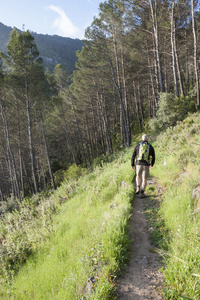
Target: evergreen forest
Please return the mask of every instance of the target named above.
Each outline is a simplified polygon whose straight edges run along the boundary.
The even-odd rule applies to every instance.
[[[69,168],[77,170],[106,161],[109,155],[124,147],[130,147],[133,136],[141,132],[159,131],[175,124],[186,117],[189,112],[194,112],[199,109],[199,35],[200,17],[198,1],[138,0],[108,0],[99,5],[99,14],[85,33],[84,47],[77,54],[76,69],[71,76],[61,64],[56,65],[53,71],[45,70],[33,35],[28,31],[19,32],[15,27],[11,33],[6,53],[1,52],[0,99],[1,116],[0,121],[0,196],[2,201],[10,198],[19,199],[44,191],[55,189],[67,176]]]
[[[19,31],[16,27],[11,31],[6,50],[0,52],[0,280],[0,299],[53,299],[117,300],[117,281],[124,273],[130,260],[130,247],[135,241],[130,239],[130,226],[135,190],[134,186],[135,174],[131,167],[131,154],[144,133],[148,134],[156,154],[156,162],[150,173],[150,180],[145,191],[148,197],[141,199],[147,222],[145,226],[153,245],[151,251],[158,254],[163,266],[160,271],[163,280],[155,287],[163,299],[180,299],[200,300],[200,175],[200,122],[199,113],[200,105],[199,68],[200,46],[200,19],[199,0],[108,0],[99,4],[99,13],[85,32],[84,47],[76,52],[77,58],[73,74],[61,62],[51,70],[44,67],[44,56],[40,53],[35,36],[28,31]]]

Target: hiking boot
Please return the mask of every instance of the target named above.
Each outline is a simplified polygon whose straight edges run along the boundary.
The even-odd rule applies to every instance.
[[[144,198],[145,197],[144,190],[141,190],[141,198]]]
[[[139,195],[140,191],[140,187],[137,187],[137,189],[135,193],[137,195]]]

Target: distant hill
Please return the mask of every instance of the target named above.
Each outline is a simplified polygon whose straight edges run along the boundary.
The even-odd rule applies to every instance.
[[[61,63],[63,67],[67,70],[67,73],[71,73],[75,68],[75,63],[77,59],[76,54],[76,50],[81,50],[83,46],[83,42],[81,40],[77,39],[66,38],[55,35],[51,36],[51,35],[36,34],[38,33],[31,32],[35,39],[36,44],[38,48],[40,55],[43,59],[44,63],[44,67],[49,69],[51,73],[57,64]],[[6,53],[6,47],[9,41],[9,37],[10,33],[13,29],[13,28],[5,25],[0,22],[0,50]]]

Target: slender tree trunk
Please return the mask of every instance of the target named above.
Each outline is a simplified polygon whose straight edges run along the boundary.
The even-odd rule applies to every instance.
[[[174,10],[175,0],[172,1],[171,14],[171,39],[172,55],[172,59],[173,73],[174,79],[175,95],[177,97],[179,97],[179,92],[178,87],[177,76],[176,65],[175,48],[174,44],[175,42],[175,32],[174,15]]]
[[[50,161],[48,148],[46,138],[45,130],[44,126],[44,122],[42,112],[41,110],[41,122],[42,132],[44,144],[46,153],[46,157],[48,165],[49,173],[51,180],[53,188],[54,190],[55,188],[55,184],[54,177],[52,172],[51,165]]]
[[[151,10],[152,20],[154,33],[155,45],[156,57],[157,61],[158,73],[160,88],[160,92],[163,93],[164,91],[163,81],[162,74],[162,70],[160,56],[160,51],[158,29],[157,12],[157,2],[156,0],[154,1],[155,5],[155,8],[153,8],[153,5],[152,0],[150,0],[150,4]]]
[[[64,126],[65,124],[64,128],[66,140],[67,144],[69,148],[69,151],[72,156],[72,159],[75,165],[76,164],[77,166],[77,163],[75,155],[72,144],[71,139],[68,132],[68,127],[65,114],[64,113],[64,107],[62,110],[62,118],[64,121]]]
[[[93,130],[95,144],[97,157],[99,156],[99,149],[97,135],[97,128],[95,120],[94,112],[94,108],[93,103],[91,98],[90,97],[90,102],[92,114],[92,126],[94,130],[94,132]]]
[[[33,187],[31,182],[30,181],[26,168],[26,167],[23,157],[22,158],[22,164],[24,172],[23,172],[25,176],[27,184],[27,186],[29,187],[29,191],[31,192],[32,195],[34,192]]]
[[[30,113],[30,100],[28,96],[28,86],[27,77],[25,80],[26,96],[25,94],[26,100],[26,107],[27,115],[28,125],[28,129],[29,147],[31,163],[31,166],[33,179],[34,189],[36,194],[37,194],[39,190],[38,189],[38,185],[36,177],[35,162],[35,160],[33,150],[32,130],[32,125]]]
[[[19,153],[19,160],[20,174],[21,182],[22,198],[26,197],[25,196],[24,181],[23,177],[23,173],[22,158],[22,153],[21,148],[20,141],[18,141]]]
[[[199,70],[198,65],[197,48],[197,37],[195,25],[194,8],[194,0],[191,0],[191,6],[192,22],[193,35],[194,43],[194,62],[195,74],[196,80],[197,96],[197,105],[198,111],[200,108],[200,99],[199,82]]]
[[[87,118],[86,114],[84,117],[85,125],[84,124],[85,132],[86,133],[85,136],[86,136],[85,141],[85,145],[87,156],[88,161],[91,166],[91,154],[90,156],[91,151],[89,150],[92,148],[87,145],[91,145],[90,142],[90,137],[88,125]]]
[[[0,189],[0,194],[1,200],[3,203],[4,199],[3,194],[1,188]]]
[[[79,124],[75,111],[75,109],[72,97],[69,94],[69,96],[71,103],[73,114],[76,125],[77,126],[78,134],[80,140],[82,152],[83,158],[86,166],[87,168],[87,163],[84,147],[83,140],[79,125]],[[89,158],[88,156],[88,160],[89,162]]]
[[[32,126],[30,114],[30,101],[27,97],[26,102],[27,111],[28,125],[28,131],[29,143],[29,147],[31,162],[32,174],[33,178],[34,188],[36,195],[38,192],[38,185],[36,177],[35,165],[35,161],[33,151],[32,133]]]
[[[180,90],[180,94],[184,96],[184,93],[183,82],[181,74],[181,70],[180,66],[178,53],[176,45],[176,29],[174,32],[174,46],[175,56],[176,66],[177,72],[179,83]]]
[[[122,103],[123,103],[123,99],[121,91],[121,84],[119,66],[119,62],[117,50],[115,31],[113,34],[113,45],[115,58],[116,74],[116,78],[115,80],[118,87],[119,92],[120,90],[120,95]],[[122,146],[126,145],[127,141],[126,136],[126,128],[125,130],[127,119],[126,121],[123,115],[125,112],[124,103],[123,106],[124,112],[122,110],[122,105],[120,108],[120,115],[121,133]],[[114,76],[114,71],[113,74]],[[127,129],[128,131],[128,126]],[[127,133],[128,135],[128,132]]]
[[[8,128],[7,118],[5,110],[3,101],[1,100],[0,99],[0,103],[2,118],[4,126],[5,137],[6,143],[7,153],[9,166],[10,172],[11,182],[14,194],[19,200],[20,198],[20,192],[18,180],[17,175],[16,167],[14,158],[12,150],[11,150],[9,133]]]
[[[138,100],[139,112],[142,126],[143,128],[144,121],[143,106],[141,95],[140,90],[140,83],[138,80],[138,87],[137,85],[138,93]]]
[[[135,82],[134,80],[133,83],[134,95],[135,101],[136,113],[138,121],[140,132],[142,132],[142,125],[140,117],[139,108],[137,96]]]
[[[186,76],[185,75],[186,79],[186,82],[187,92],[189,92],[189,85],[190,87],[189,78],[189,60],[188,55],[189,51],[188,46],[187,29],[185,27],[185,58],[186,58],[185,62]]]
[[[22,151],[21,138],[21,134],[20,117],[20,111],[18,99],[16,97],[17,107],[17,113],[18,111],[17,115],[18,131],[18,144],[19,162],[20,176],[21,188],[22,198],[26,197],[25,196],[24,180],[23,175],[23,170],[22,155]]]
[[[152,111],[153,112],[149,114],[152,114],[153,117],[155,117],[157,106],[157,100],[155,88],[154,81],[153,77],[152,70],[150,62],[149,50],[147,48],[147,56],[149,71],[151,86],[153,97],[153,102],[151,106]]]
[[[121,52],[122,71],[123,88],[124,90],[124,100],[126,116],[127,124],[127,128],[128,132],[127,134],[128,138],[127,142],[127,146],[130,147],[131,141],[131,133],[130,122],[129,111],[128,100],[127,91],[126,78],[125,65],[124,61],[123,46],[120,47],[122,47]]]
[[[125,140],[127,145],[127,141],[130,139],[129,136],[127,124],[126,115],[123,101],[120,88],[119,87],[115,79],[114,71],[113,68],[112,63],[110,59],[109,57],[109,59],[111,70],[113,82],[118,94],[120,102],[122,117],[124,126],[125,134]]]
[[[168,45],[168,39],[165,35],[164,38],[164,50],[165,48],[163,57],[164,63],[164,84],[165,92],[168,93],[168,71],[167,73],[168,69],[168,60],[166,52],[166,49]]]
[[[101,94],[100,98],[101,106],[102,116],[104,124],[105,131],[106,135],[106,139],[108,148],[109,154],[113,154],[112,141],[111,136],[109,123],[107,109],[105,107],[106,100],[105,99],[105,94]]]
[[[106,139],[107,144],[107,148],[109,152],[109,154],[111,154],[113,153],[111,137],[110,132],[109,125],[108,127],[107,111],[103,109],[103,94],[99,95],[99,92],[97,92],[97,99],[100,111],[102,122],[104,127],[104,131]]]

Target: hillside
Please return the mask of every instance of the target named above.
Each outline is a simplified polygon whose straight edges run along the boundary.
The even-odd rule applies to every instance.
[[[130,255],[130,237],[126,234],[133,208],[136,209],[136,198],[132,209],[134,174],[130,166],[130,159],[132,152],[132,147],[110,157],[110,162],[102,164],[89,171],[73,166],[68,172],[68,179],[47,200],[41,195],[21,203],[19,214],[15,212],[6,216],[5,222],[1,222],[1,257],[0,296],[4,297],[8,293],[16,299],[26,299],[31,295],[32,299],[51,299],[52,297],[62,299],[74,299],[75,294],[79,299],[115,299],[116,279],[123,271]],[[200,288],[197,283],[200,276],[200,255],[199,251],[200,243],[200,220],[199,216],[200,206],[199,171],[200,123],[199,112],[188,117],[174,127],[169,127],[158,136],[153,143],[156,153],[156,163],[151,172],[152,179],[149,183],[146,191],[147,195],[145,207],[149,230],[154,245],[153,251],[157,251],[162,255],[164,266],[161,271],[164,275],[162,299],[200,299]],[[147,291],[152,291],[150,286],[146,286],[146,290],[141,291],[146,295]],[[154,186],[155,180],[160,184],[161,189]],[[135,239],[132,243],[138,243],[139,249],[141,241]],[[146,273],[142,272],[146,283]],[[136,260],[132,253],[131,259]],[[14,277],[15,270],[19,270]]]
[[[75,68],[75,63],[77,59],[76,54],[76,50],[81,50],[83,46],[83,42],[81,40],[77,39],[66,38],[55,35],[52,36],[48,35],[39,34],[31,32],[35,39],[40,55],[43,59],[45,68],[49,68],[52,73],[54,66],[61,63],[68,73],[71,73]],[[7,44],[9,40],[9,35],[13,28],[0,23],[0,50],[5,53]]]

